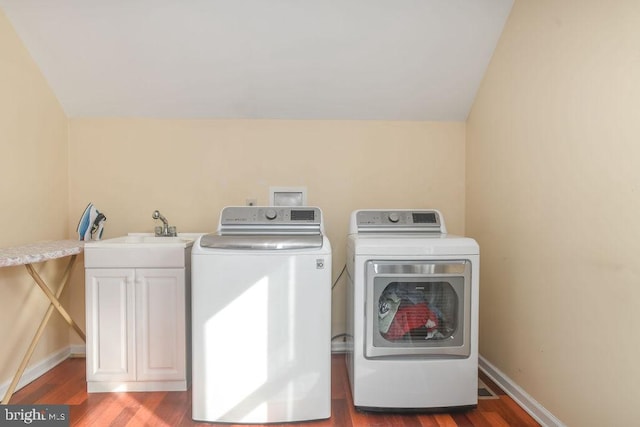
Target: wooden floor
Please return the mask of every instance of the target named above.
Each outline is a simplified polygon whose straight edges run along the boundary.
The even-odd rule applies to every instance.
[[[9,404],[69,404],[70,426],[212,426],[208,423],[197,423],[191,420],[191,392],[87,393],[85,379],[85,359],[73,358],[65,361],[15,394]],[[328,420],[289,424],[285,426],[318,427],[330,426],[385,427],[389,426],[418,427],[440,427],[471,426],[475,427],[498,426],[539,426],[533,419],[484,375],[480,374],[482,381],[498,395],[498,399],[479,400],[477,409],[460,413],[408,415],[362,413],[355,410],[352,403],[343,355],[332,355],[332,416]]]

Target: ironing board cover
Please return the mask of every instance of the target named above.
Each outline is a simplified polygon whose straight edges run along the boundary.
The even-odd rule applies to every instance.
[[[82,253],[83,246],[83,242],[71,240],[60,240],[58,241],[44,241],[18,246],[4,248],[0,248],[0,267],[14,266],[35,263]]]

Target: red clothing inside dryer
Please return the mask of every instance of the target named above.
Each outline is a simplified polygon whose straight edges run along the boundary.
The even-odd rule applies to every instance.
[[[430,330],[437,328],[438,321],[436,315],[430,311],[426,303],[411,304],[404,301],[399,307],[389,328],[386,334],[382,335],[387,339],[392,340],[401,338],[412,329],[426,326]]]

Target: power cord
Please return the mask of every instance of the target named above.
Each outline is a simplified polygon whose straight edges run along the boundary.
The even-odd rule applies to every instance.
[[[332,290],[337,286],[338,282],[346,270],[346,264],[345,264],[339,275],[335,280],[331,288]]]
[[[333,290],[337,285],[340,279],[345,272],[347,268],[346,263],[332,285],[331,289]],[[345,337],[345,338],[350,336],[349,334],[345,333],[341,333],[331,337],[331,341],[333,342],[335,340],[339,338]]]
[[[352,337],[352,335],[347,333],[341,333],[336,335],[331,338],[331,341],[333,341],[339,338],[345,337],[346,338]]]

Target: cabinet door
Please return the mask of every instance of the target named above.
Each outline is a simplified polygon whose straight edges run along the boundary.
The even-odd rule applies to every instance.
[[[86,288],[86,308],[87,342],[86,357],[87,381],[127,381],[135,379],[135,371],[133,350],[134,336],[134,314],[133,309],[134,269],[87,269],[85,278]]]
[[[141,381],[166,380],[182,380],[186,379],[185,366],[186,361],[185,322],[185,269],[166,269],[136,269],[136,317],[137,379]]]

